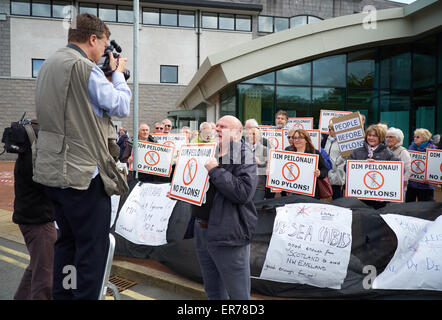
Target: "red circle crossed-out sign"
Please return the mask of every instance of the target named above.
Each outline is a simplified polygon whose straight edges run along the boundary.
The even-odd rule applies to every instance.
[[[366,173],[364,177],[364,181],[363,181],[366,187],[372,190],[376,190],[380,188],[384,185],[384,178],[382,174],[378,171],[370,171]]]
[[[172,147],[175,147],[175,143],[172,141],[167,141],[163,143],[165,144],[164,145]]]
[[[425,170],[425,162],[422,160],[417,159],[413,161],[412,160],[411,167],[411,171],[416,174],[423,174]]]
[[[303,124],[299,123],[296,123],[293,127],[297,129],[304,129],[304,128]]]
[[[300,172],[299,168],[297,164],[293,162],[288,162],[283,166],[282,171],[283,178],[290,182],[292,182],[298,179]]]
[[[273,149],[277,149],[279,145],[279,142],[277,138],[275,137],[270,137],[266,139],[268,140],[268,142]]]
[[[147,164],[151,166],[155,166],[160,161],[160,157],[158,153],[157,152],[152,150],[153,151],[148,151],[145,156],[144,159],[146,163]]]
[[[187,186],[192,183],[196,176],[197,170],[197,165],[198,167],[197,160],[194,158],[190,158],[192,159],[189,159],[184,168],[183,173],[183,183]]]

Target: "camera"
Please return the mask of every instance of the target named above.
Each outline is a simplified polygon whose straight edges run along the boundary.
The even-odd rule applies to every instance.
[[[28,119],[24,119],[26,111],[18,122],[12,122],[10,127],[5,128],[2,138],[2,142],[4,143],[4,150],[1,154],[5,152],[10,153],[23,153],[31,151],[31,146],[26,129],[25,130],[25,125],[38,125],[38,123]],[[37,132],[34,127],[34,131],[37,136]]]
[[[99,68],[103,71],[106,77],[111,76],[113,72],[113,71],[110,67],[109,63],[110,63],[109,53],[110,51],[113,55],[115,59],[117,59],[122,51],[121,47],[117,44],[115,40],[111,40],[110,45],[105,48],[105,51],[103,55],[100,59],[97,64]],[[127,68],[123,73],[126,81],[130,78],[130,72]],[[115,50],[116,52],[113,51]]]

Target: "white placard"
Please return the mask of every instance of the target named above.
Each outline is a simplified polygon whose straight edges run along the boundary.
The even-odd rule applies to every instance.
[[[174,147],[172,147],[160,144],[142,141],[138,141],[138,148],[137,167],[138,171],[149,174],[169,177],[171,172],[174,151]],[[131,163],[130,169],[133,170]]]
[[[312,196],[315,196],[316,178],[313,173],[318,168],[319,155],[313,154],[298,153],[278,150],[270,150],[268,166],[269,173],[267,177],[266,186],[269,188],[279,189],[295,193]]]
[[[409,150],[408,152],[409,152],[411,160],[410,170],[410,174],[409,181],[423,182],[425,179],[426,157],[426,153]]]
[[[364,136],[364,129],[359,112],[355,112],[335,118],[332,122],[335,133],[340,151],[342,157],[346,158],[356,149],[361,147],[365,141]]]
[[[395,254],[383,272],[377,276],[373,283],[373,289],[425,290],[433,290],[442,291],[442,216],[440,216],[434,221],[394,214],[380,215],[394,232],[398,240],[398,245]]]
[[[176,158],[182,145],[189,143],[189,141],[187,141],[187,135],[184,133],[172,133],[168,134],[150,134],[156,139],[157,143],[162,144],[176,148],[175,149],[175,153],[174,157]]]
[[[288,118],[288,121],[287,126],[290,127],[297,129],[312,130],[313,128],[313,117],[296,117],[294,118]]]
[[[262,137],[266,138],[268,143],[267,146],[269,149],[282,150],[283,150],[283,144],[282,129],[261,129],[261,133]]]
[[[425,179],[428,181],[439,184],[442,184],[442,150],[432,149],[427,149],[426,152],[426,164]]]
[[[119,234],[128,240],[136,244],[155,246],[166,244],[167,242],[166,236],[169,219],[177,201],[167,197],[167,193],[170,188],[170,184],[161,184],[139,183],[132,190],[120,211],[119,216],[116,222],[116,227],[115,232]]]
[[[351,112],[344,111],[328,110],[322,110],[320,111],[319,130],[323,133],[328,133],[328,127],[330,123],[331,125],[331,118],[335,117],[339,117],[348,114],[353,113]]]
[[[277,208],[272,237],[268,249],[260,278],[282,282],[307,284],[318,287],[340,289],[346,276],[351,252],[352,235],[351,231],[352,217],[352,210],[331,205],[307,203],[296,203]]]
[[[188,144],[182,146],[180,152],[175,169],[170,191],[170,196],[187,202],[201,206],[207,185],[208,177],[208,173],[204,165],[209,158],[214,156],[215,153],[216,143],[206,143],[204,144]]]
[[[347,160],[346,179],[346,197],[355,197],[359,199],[385,201],[403,202],[403,161],[369,161]]]
[[[120,200],[120,195],[112,195],[111,198],[111,220],[110,227],[112,228],[113,225],[115,221],[118,211],[119,204]]]

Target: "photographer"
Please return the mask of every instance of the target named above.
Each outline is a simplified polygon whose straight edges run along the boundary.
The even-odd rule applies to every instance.
[[[109,237],[111,210],[110,196],[114,194],[123,194],[129,190],[125,178],[118,170],[109,149],[109,139],[113,127],[110,117],[127,117],[130,112],[131,92],[124,78],[123,73],[126,67],[126,58],[116,58],[109,52],[110,65],[112,72],[112,82],[108,81],[104,73],[96,64],[103,55],[110,36],[109,28],[96,15],[82,14],[76,17],[76,25],[68,30],[68,45],[54,53],[42,66],[37,79],[36,92],[36,110],[40,128],[36,149],[36,159],[34,169],[34,181],[46,185],[45,192],[54,205],[56,222],[59,228],[59,236],[55,244],[53,292],[53,299],[98,299],[104,274],[109,245]],[[66,266],[74,267],[76,286],[66,282]]]

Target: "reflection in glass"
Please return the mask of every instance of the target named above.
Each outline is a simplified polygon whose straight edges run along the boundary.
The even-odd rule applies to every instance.
[[[30,1],[22,0],[24,1],[11,1],[11,14],[22,15],[30,15]]]
[[[314,127],[318,128],[320,112],[320,110],[345,110],[345,88],[313,88],[312,91],[312,114],[310,115],[314,117]]]
[[[235,24],[234,15],[230,14],[220,14],[219,17],[219,29],[232,30],[234,30]]]
[[[259,16],[258,21],[258,32],[269,32],[269,33],[273,32],[273,17],[265,16]]]
[[[179,11],[179,26],[184,27],[194,27],[195,25],[195,16],[194,12],[190,11]]]
[[[296,117],[305,117],[309,115],[310,111],[311,92],[310,87],[303,87],[281,86],[276,86],[276,110],[282,109],[289,112],[291,110],[296,110]]]
[[[116,21],[116,7],[115,5],[111,5],[99,4],[99,18],[104,21]]]
[[[147,24],[158,25],[159,23],[159,9],[144,8],[143,11],[143,24]]]
[[[298,85],[311,85],[311,62],[279,70],[276,72],[277,84]]]
[[[162,65],[160,68],[160,82],[163,83],[178,83],[178,67],[176,66],[166,66]]]
[[[307,24],[307,16],[303,15],[305,16],[297,16],[290,18],[290,28],[291,28]]]
[[[70,4],[69,2],[61,1],[53,1],[52,10],[52,16],[56,18],[62,18],[69,17],[70,15],[70,11],[72,7],[68,9],[64,12],[63,11],[66,6],[70,6]]]
[[[236,30],[241,31],[251,31],[251,17],[249,16],[236,15]]]
[[[347,58],[348,66],[348,84],[347,82],[348,87],[357,87],[372,88],[374,83],[375,73],[376,50],[363,50],[349,53]]]
[[[41,66],[44,62],[46,60],[42,59],[32,59],[32,76],[33,78],[37,78],[38,74],[38,72]]]
[[[399,89],[410,89],[411,85],[411,49],[409,45],[394,45],[396,46],[380,47],[380,85],[382,89],[386,88]]]
[[[431,37],[415,43],[413,47],[413,87],[418,88],[436,84],[435,83],[436,79],[436,37]]]
[[[253,118],[263,125],[273,125],[274,95],[274,86],[258,85],[238,85],[238,99],[240,114],[240,119],[248,119]]]
[[[85,3],[81,3],[79,6],[79,10],[80,14],[87,13],[98,16],[97,15],[97,5],[95,4]]]
[[[32,1],[32,15],[35,16],[46,17],[50,17],[51,15],[51,3],[46,1]]]
[[[368,90],[352,89],[348,89],[347,106],[346,111],[356,112],[357,111],[366,116],[366,124],[370,124],[379,122],[378,113],[378,90]]]
[[[170,26],[177,26],[177,11],[175,10],[167,10],[163,9],[162,11],[161,9],[161,25]]]
[[[220,116],[231,115],[236,116],[236,95],[235,97],[236,91],[236,87],[235,85],[231,85],[220,93]]]
[[[271,84],[275,83],[275,78],[274,80],[275,74],[274,72],[270,72],[245,81],[243,82],[246,83],[265,84]]]
[[[345,79],[346,59],[346,55],[337,55],[319,59],[314,61],[313,62],[313,85],[318,86],[328,86],[345,87],[346,83]]]
[[[277,32],[285,30],[289,28],[289,19],[287,18],[275,17],[274,21],[275,27],[274,33],[275,32]]]
[[[215,13],[203,13],[202,16],[202,27],[204,28],[217,29],[218,27],[218,23],[217,14]]]

